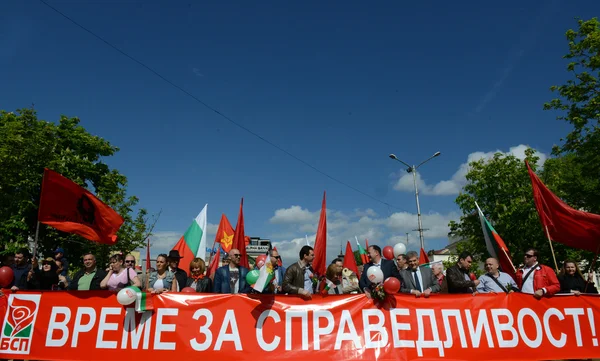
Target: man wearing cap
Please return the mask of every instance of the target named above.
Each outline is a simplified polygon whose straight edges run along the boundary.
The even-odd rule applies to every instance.
[[[68,269],[69,265],[68,261],[64,256],[64,249],[59,247],[55,251],[55,258],[54,256],[55,261],[61,261],[62,263],[62,269],[59,275],[66,277],[68,274]]]
[[[168,255],[169,268],[175,275],[178,285],[178,292],[186,284],[187,280],[187,273],[183,270],[178,267],[180,259],[182,258],[177,250],[171,250]]]

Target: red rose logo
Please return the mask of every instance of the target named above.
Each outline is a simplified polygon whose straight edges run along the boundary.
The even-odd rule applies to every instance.
[[[7,322],[12,326],[12,331],[9,337],[13,337],[21,331],[32,323],[37,308],[37,304],[33,301],[28,300],[24,300],[17,298],[13,298],[9,313]]]

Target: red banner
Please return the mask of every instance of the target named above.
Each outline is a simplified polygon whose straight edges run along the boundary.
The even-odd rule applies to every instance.
[[[428,298],[400,295],[378,304],[362,295],[326,296],[307,301],[294,296],[189,294],[175,293],[156,296],[153,301],[155,310],[139,314],[132,308],[119,305],[113,293],[84,292],[67,292],[20,293],[0,296],[0,315],[3,322],[0,337],[0,359],[71,360],[94,360],[141,359],[146,361],[172,359],[292,360],[403,360],[444,358],[451,360],[578,359],[599,357],[597,324],[600,319],[600,298],[589,296],[565,296],[539,300],[525,294],[497,295],[439,295]]]

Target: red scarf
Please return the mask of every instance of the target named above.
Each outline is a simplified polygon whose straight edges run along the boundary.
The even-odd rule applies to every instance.
[[[201,280],[206,276],[203,274],[201,274],[197,276],[191,275],[191,278],[195,280],[196,281]]]

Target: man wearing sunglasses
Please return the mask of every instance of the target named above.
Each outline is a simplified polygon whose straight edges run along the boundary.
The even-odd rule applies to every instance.
[[[250,285],[247,284],[246,277],[249,270],[241,265],[240,267],[241,255],[239,249],[231,249],[228,255],[230,259],[229,264],[218,268],[215,274],[213,292],[216,293],[231,294],[246,293],[250,293]]]
[[[516,281],[518,286],[522,293],[532,294],[537,299],[544,297],[549,297],[560,291],[560,284],[554,271],[549,267],[538,263],[538,251],[534,249],[528,249],[524,255],[524,267],[518,270],[516,276]]]
[[[276,249],[272,249],[270,252],[270,259],[273,267],[274,273],[274,277],[272,283],[272,287],[268,287],[263,293],[282,293],[282,286],[283,278],[285,274],[286,268],[278,265],[281,264],[281,257]]]

